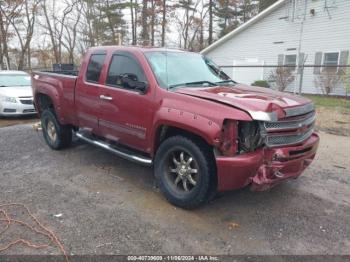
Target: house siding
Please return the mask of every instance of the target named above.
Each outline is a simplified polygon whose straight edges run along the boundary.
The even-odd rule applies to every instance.
[[[294,21],[290,19],[282,19],[289,15],[289,1],[285,1],[282,5],[271,13],[262,18],[225,42],[208,51],[206,55],[212,59],[219,65],[233,65],[233,60],[238,60],[257,59],[264,62],[265,65],[277,65],[279,55],[298,54],[299,42],[301,30],[301,23],[304,11],[303,0],[299,0],[302,8],[297,12]],[[305,56],[307,65],[315,64],[315,54],[318,52],[337,52],[350,50],[350,0],[327,0],[329,8],[325,8],[325,0],[307,0],[307,5],[306,12],[301,39],[301,46],[300,50]],[[315,82],[316,75],[313,68],[305,68],[302,87],[302,92],[307,93],[321,93],[320,89]],[[299,90],[299,81],[297,77],[294,83],[290,84],[287,91]],[[273,68],[263,68],[263,74],[265,81],[269,76]],[[335,94],[343,95],[346,91],[340,86],[334,90]],[[233,75],[233,68],[227,68],[223,70],[230,75]],[[314,17],[309,13],[312,8],[316,11]],[[262,77],[257,76],[257,80]],[[290,51],[287,49],[295,49]]]

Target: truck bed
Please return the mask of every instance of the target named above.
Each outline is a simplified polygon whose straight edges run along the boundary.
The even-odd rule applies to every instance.
[[[76,82],[78,77],[77,75],[78,71],[34,71],[32,74],[32,86],[34,93],[40,93],[48,95],[53,101],[52,101],[55,106],[55,110],[59,113],[61,117],[60,119],[63,123],[68,124],[74,124],[76,120],[74,112],[75,108],[75,90]]]

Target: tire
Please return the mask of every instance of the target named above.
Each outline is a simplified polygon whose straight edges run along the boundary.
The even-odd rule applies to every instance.
[[[65,148],[71,145],[72,139],[72,129],[71,127],[66,125],[62,125],[59,123],[55,114],[52,109],[46,109],[42,112],[41,117],[41,122],[43,133],[44,138],[46,142],[51,149],[58,150]]]
[[[213,192],[216,191],[215,180],[216,173],[214,158],[208,145],[197,139],[181,136],[174,136],[163,141],[156,153],[154,164],[154,171],[159,187],[169,202],[176,206],[187,209],[193,209],[207,202],[214,195]]]

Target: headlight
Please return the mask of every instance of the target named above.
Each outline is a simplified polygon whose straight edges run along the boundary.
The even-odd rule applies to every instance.
[[[238,143],[240,153],[247,152],[251,152],[262,146],[264,143],[264,139],[262,135],[260,127],[259,122],[255,121],[240,121],[238,125]]]
[[[17,101],[15,97],[9,97],[3,96],[5,97],[0,97],[0,100],[4,102],[15,103],[17,103]]]

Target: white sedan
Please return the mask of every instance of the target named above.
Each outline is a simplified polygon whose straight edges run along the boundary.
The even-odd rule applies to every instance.
[[[28,115],[33,114],[37,114],[33,104],[33,95],[31,85],[31,80],[30,75],[25,72],[19,71],[0,71],[0,116]]]

